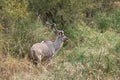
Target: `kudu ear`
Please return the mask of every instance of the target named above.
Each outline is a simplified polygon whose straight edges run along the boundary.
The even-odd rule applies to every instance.
[[[64,31],[62,30],[58,30],[58,35],[62,37],[63,35],[64,37]]]
[[[61,32],[58,33],[60,37],[61,36],[64,34]]]

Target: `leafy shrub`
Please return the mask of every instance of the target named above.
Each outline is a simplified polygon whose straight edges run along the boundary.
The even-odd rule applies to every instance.
[[[115,46],[115,48],[114,48],[117,53],[119,54],[120,52],[120,42],[118,42]]]
[[[120,32],[120,22],[119,24],[120,18],[120,10],[119,9],[113,10],[112,10],[111,14],[110,12],[108,13],[103,12],[99,13],[96,15],[95,20],[98,20],[96,21],[97,23],[96,28],[102,32],[104,32],[109,29],[111,28],[112,29],[118,32]]]

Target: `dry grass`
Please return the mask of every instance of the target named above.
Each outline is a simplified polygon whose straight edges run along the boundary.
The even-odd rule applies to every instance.
[[[93,59],[89,56],[87,55],[85,59],[84,57],[84,63],[83,63],[80,61],[74,61],[72,62],[62,58],[62,55],[60,55],[53,59],[51,63],[47,68],[48,72],[43,71],[43,70],[40,66],[39,69],[32,65],[32,63],[25,58],[26,59],[23,59],[19,60],[10,56],[6,57],[7,58],[2,58],[2,56],[0,56],[0,80],[81,80],[79,79],[84,80],[118,80],[120,79],[119,75],[120,75],[119,65],[109,64],[111,65],[109,70],[110,71],[106,72],[107,66],[107,61],[103,60],[105,59],[105,56],[101,56],[100,61],[99,61],[95,55]],[[66,51],[70,54],[72,53],[70,52]],[[67,53],[66,56],[68,55]],[[115,68],[117,69],[114,69]]]
[[[42,24],[42,23],[39,16],[36,20],[35,18],[35,14],[32,12],[25,10],[28,8],[24,4],[16,5],[19,8],[15,8],[13,4],[17,2],[14,0],[12,6],[8,6],[5,2],[4,8],[2,13],[0,25],[0,80],[120,80],[120,27],[120,19],[119,15],[120,1],[115,1],[112,7],[116,9],[111,11],[105,12],[100,13],[102,12],[94,13],[97,14],[93,16],[93,22],[91,22],[91,27],[87,25],[83,20],[82,22],[82,16],[80,20],[81,21],[74,20],[75,23],[71,25],[65,26],[65,33],[69,38],[69,40],[65,45],[55,57],[52,61],[50,65],[46,68],[49,71],[44,71],[44,69],[40,66],[36,68],[28,59],[26,56],[29,52],[31,45],[37,42],[41,42],[43,40],[54,40],[56,36],[54,34],[49,28]],[[58,22],[56,27],[60,28],[60,24]],[[20,20],[17,16],[21,16]],[[3,1],[8,2],[7,0],[3,0]],[[20,11],[22,11],[22,13],[18,13]],[[19,11],[15,11],[16,9],[19,10]],[[58,21],[60,20],[55,19]],[[9,0],[11,2],[13,1]]]
[[[120,80],[120,56],[119,52],[120,46],[119,42],[120,38],[118,34],[118,33],[109,30],[104,33],[100,33],[95,30],[92,29],[83,25],[80,25],[76,26],[78,30],[76,32],[72,28],[73,32],[74,33],[69,35],[71,39],[69,39],[68,44],[60,50],[60,51],[54,59],[53,58],[51,63],[47,68],[47,72],[43,70],[43,69],[40,65],[37,69],[26,57],[22,59],[14,58],[12,57],[14,56],[7,56],[7,57],[1,54],[2,52],[2,47],[4,46],[3,42],[9,42],[13,44],[14,44],[14,46],[18,45],[18,43],[10,40],[13,38],[8,39],[4,39],[5,36],[0,35],[1,37],[0,42],[0,80]],[[25,38],[22,38],[24,43],[24,45],[21,40],[20,46],[20,52],[22,51],[27,55],[30,45],[35,42],[38,42],[42,40],[53,39],[53,33],[48,31],[47,28],[44,28],[37,25],[39,24],[36,24],[37,27],[41,27],[27,33],[30,35],[25,35]],[[9,45],[5,47],[9,52],[11,55],[13,51],[15,55],[18,55],[17,52],[19,49],[19,47],[18,48]],[[32,39],[31,40],[32,35],[31,37],[30,32],[36,38]],[[17,34],[16,37],[18,37]],[[72,35],[73,39],[71,37]]]
[[[37,74],[41,72],[37,70],[38,69],[34,67],[31,63],[32,62],[30,62],[26,59],[22,59],[20,60],[13,58],[10,56],[3,58],[2,57],[4,56],[0,56],[0,78],[4,80],[10,80],[8,79],[13,80],[12,78],[16,78],[14,76],[17,74],[26,73],[28,73]]]
[[[0,55],[0,80],[81,80],[120,80],[120,64],[119,39],[120,39],[118,34],[112,31],[107,31],[104,33],[99,33],[95,31],[88,28],[81,28],[80,30],[83,37],[83,40],[80,44],[79,40],[77,43],[80,45],[76,46],[75,47],[75,43],[70,40],[69,39],[68,45],[62,49],[54,59],[53,58],[51,63],[47,68],[47,72],[43,70],[41,66],[40,65],[37,69],[27,58],[22,59],[14,58],[11,56],[7,56]]]

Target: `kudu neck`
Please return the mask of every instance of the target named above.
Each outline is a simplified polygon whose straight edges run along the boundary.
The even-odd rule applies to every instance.
[[[57,37],[54,43],[55,52],[56,51],[57,51],[62,47],[63,43],[63,41],[61,37]]]

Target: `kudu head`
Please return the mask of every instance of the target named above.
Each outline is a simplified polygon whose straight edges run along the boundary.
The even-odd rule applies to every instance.
[[[56,32],[59,38],[62,38],[63,43],[64,42],[68,40],[68,37],[64,35],[64,31],[62,30],[57,30]]]
[[[63,39],[61,40],[64,42],[68,40],[68,37],[64,35],[64,31],[63,30],[59,30],[56,28],[56,24],[54,23],[52,23],[46,22],[47,25],[51,25],[50,26],[53,30],[55,34],[57,34],[58,37]]]

